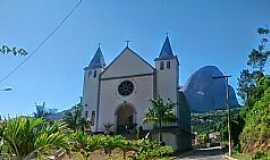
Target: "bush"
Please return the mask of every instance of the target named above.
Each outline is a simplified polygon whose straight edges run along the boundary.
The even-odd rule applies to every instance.
[[[161,146],[158,142],[142,139],[143,140],[138,140],[137,143],[136,142],[138,148],[137,153],[136,159],[141,160],[148,160],[160,158],[169,158],[166,156],[168,156],[174,152],[173,148],[168,146]]]
[[[266,146],[270,145],[265,143],[269,143],[268,139],[270,139],[270,109],[269,105],[270,97],[270,86],[265,92],[263,97],[258,101],[255,104],[250,111],[246,113],[246,120],[245,118],[246,123],[244,124],[246,124],[240,137],[242,150],[244,152],[253,152],[253,153],[259,150],[267,151],[270,148],[260,148],[259,146]]]
[[[63,123],[55,122],[51,122],[49,123],[42,119],[28,118],[16,118],[5,121],[0,124],[0,153],[7,155],[7,159],[13,158],[18,159],[37,159],[44,158],[45,160],[49,156],[58,154],[60,149],[60,153],[72,153],[69,155],[74,157],[78,156],[85,160],[90,158],[92,153],[98,150],[102,150],[111,158],[112,151],[120,148],[123,154],[123,159],[126,159],[127,152],[132,151],[134,154],[133,159],[145,160],[166,158],[169,154],[173,153],[173,148],[166,146],[161,146],[159,143],[144,139],[138,140],[129,140],[124,137],[119,135],[115,136],[105,135],[88,135],[83,132],[78,131],[76,132],[69,132]]]

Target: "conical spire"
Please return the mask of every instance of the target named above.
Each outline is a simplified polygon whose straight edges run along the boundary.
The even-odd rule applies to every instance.
[[[170,43],[169,38],[167,35],[166,38],[162,48],[158,59],[169,59],[174,57],[174,56]]]
[[[101,68],[105,67],[106,64],[105,63],[104,57],[101,50],[100,46],[99,46],[94,56],[89,65],[89,68],[92,69]]]

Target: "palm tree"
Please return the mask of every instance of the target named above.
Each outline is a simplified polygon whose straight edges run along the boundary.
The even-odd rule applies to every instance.
[[[38,104],[34,105],[36,106],[36,112],[34,112],[34,117],[37,118],[42,118],[46,117],[49,113],[46,109],[45,104],[45,102],[43,102],[42,105]]]
[[[157,124],[158,124],[159,142],[161,143],[162,139],[161,130],[163,121],[164,122],[174,122],[176,121],[176,117],[174,113],[174,109],[176,106],[176,104],[171,102],[168,98],[168,101],[165,103],[162,98],[158,97],[156,98],[151,100],[151,105],[148,109],[147,113],[145,114],[144,121],[145,123],[149,122],[153,122]]]
[[[2,152],[7,154],[11,157],[19,160],[36,158],[40,156],[52,155],[56,150],[61,149],[68,150],[67,145],[67,139],[62,131],[65,126],[61,123],[56,122],[52,124],[47,123],[42,119],[37,119],[21,117],[20,118],[10,119],[4,122],[0,127],[1,132],[0,139],[2,139],[3,145],[4,150]]]
[[[68,126],[70,129],[74,130],[74,132],[81,130],[84,132],[86,127],[87,127],[88,123],[82,115],[82,109],[83,109],[81,105],[82,104],[78,104],[74,106],[71,111],[66,112],[64,116],[64,121]]]

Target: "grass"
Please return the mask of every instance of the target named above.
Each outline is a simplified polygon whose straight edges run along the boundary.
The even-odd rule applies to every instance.
[[[240,160],[270,160],[270,152],[265,153],[261,154],[263,153],[251,154],[246,154],[234,152],[232,156],[232,157],[237,159]]]
[[[239,153],[233,153],[232,157],[237,159],[240,160],[252,160],[252,155]]]

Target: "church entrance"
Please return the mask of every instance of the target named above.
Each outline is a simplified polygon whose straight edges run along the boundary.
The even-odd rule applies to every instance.
[[[127,103],[124,103],[120,105],[116,111],[116,116],[117,120],[116,125],[117,123],[117,132],[120,133],[127,133],[131,131],[135,126],[136,128],[136,113],[135,109],[132,105]]]

